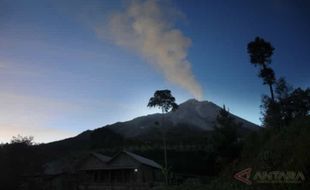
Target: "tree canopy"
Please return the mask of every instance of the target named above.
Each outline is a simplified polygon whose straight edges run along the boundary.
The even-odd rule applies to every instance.
[[[157,90],[156,92],[155,90],[154,96],[150,98],[149,102],[147,106],[150,107],[157,107],[161,108],[163,113],[172,110],[174,111],[175,110],[179,107],[178,106],[175,102],[175,98],[171,95],[171,91],[169,90]]]
[[[273,54],[274,48],[270,43],[266,41],[263,38],[257,37],[256,36],[255,40],[249,43],[247,49],[250,56],[250,60],[252,64],[257,65],[263,66],[263,67],[271,63],[271,57]]]
[[[310,88],[304,89],[298,88],[294,89],[288,84],[284,78],[280,78],[275,85],[275,91],[276,97],[274,101],[266,96],[263,99],[263,106],[262,104],[263,112],[263,122],[265,126],[281,126],[285,125],[285,126],[289,125],[292,121],[296,119],[305,117],[309,115],[310,109]]]
[[[271,98],[274,102],[274,97],[273,88],[272,86],[275,82],[276,78],[273,69],[268,66],[271,62],[271,57],[273,54],[274,48],[270,43],[259,37],[256,37],[255,40],[248,43],[247,50],[250,56],[250,62],[256,66],[260,66],[260,71],[258,75],[259,77],[263,79],[263,84],[265,84],[269,85],[270,90]]]

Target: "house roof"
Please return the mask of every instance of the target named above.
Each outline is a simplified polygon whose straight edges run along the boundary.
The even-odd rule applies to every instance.
[[[124,151],[122,152],[128,155],[136,160],[141,163],[145,165],[146,165],[156,168],[160,169],[162,168],[159,164],[154,161],[138,155],[127,151]]]
[[[112,157],[106,156],[100,153],[91,152],[93,153],[89,154],[93,156],[96,158],[100,161],[107,164],[108,165],[103,168],[97,168],[100,169],[128,169],[132,168],[130,166],[126,167],[122,166],[121,167],[117,166],[109,166],[109,162],[116,158],[121,154],[123,153],[127,155],[142,164],[155,168],[160,169],[162,168],[159,164],[154,161],[138,155],[127,151],[123,151],[121,152],[120,152],[116,155]],[[80,159],[79,161],[70,159],[66,158],[68,159],[61,159],[50,162],[44,165],[44,174],[47,175],[56,175],[61,174],[67,172],[74,172],[76,168],[79,164],[81,161]]]
[[[107,162],[112,159],[111,158],[111,157],[103,155],[104,154],[96,153],[92,153],[92,155],[96,157],[98,159],[103,162]]]

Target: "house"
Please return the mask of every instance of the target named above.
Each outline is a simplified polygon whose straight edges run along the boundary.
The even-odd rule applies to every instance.
[[[49,162],[44,165],[43,166],[43,172],[25,176],[26,177],[25,182],[21,188],[19,189],[24,190],[73,190],[77,189],[77,178],[76,169],[75,167],[80,160],[79,159],[65,158],[60,158],[60,159]]]
[[[92,153],[85,159],[81,163],[77,168],[77,172],[79,177],[79,189],[83,190],[90,189],[145,189],[149,189],[157,183],[162,180],[161,171],[161,166],[157,163],[151,160],[130,152],[126,151],[122,151],[111,158],[97,153]]]
[[[76,159],[62,159],[45,164],[45,170],[40,176],[36,176],[37,185],[33,185],[34,178],[31,179],[31,188],[26,186],[22,189],[32,189],[57,190],[109,190],[113,189],[122,190],[149,190],[155,185],[161,183],[163,178],[161,170],[162,168],[159,164],[154,161],[136,154],[126,151],[122,151],[111,157],[98,153],[90,153],[82,158]]]

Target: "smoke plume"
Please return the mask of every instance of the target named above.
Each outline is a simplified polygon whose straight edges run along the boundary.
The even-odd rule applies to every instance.
[[[190,92],[195,98],[200,99],[202,98],[202,90],[200,85],[196,80],[191,70],[191,64],[187,59],[187,51],[191,43],[191,39],[187,37],[178,29],[172,24],[175,19],[171,19],[171,9],[169,10],[158,1],[154,0],[147,0],[145,1],[132,1],[124,11],[120,12],[115,12],[109,17],[107,29],[110,37],[114,43],[120,46],[132,49],[142,55],[149,62],[155,65],[164,75],[168,81],[181,87]]]

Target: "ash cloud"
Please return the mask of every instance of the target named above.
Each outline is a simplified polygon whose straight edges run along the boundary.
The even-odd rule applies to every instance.
[[[99,35],[108,35],[110,39],[117,45],[128,48],[137,52],[145,58],[150,63],[156,66],[164,75],[167,80],[174,84],[179,86],[188,91],[197,99],[201,99],[203,95],[201,86],[200,85],[195,78],[191,70],[191,64],[187,58],[187,53],[188,49],[191,44],[191,39],[185,36],[182,32],[174,26],[173,12],[178,14],[177,10],[168,9],[167,6],[163,6],[160,1],[152,0],[148,0],[144,1],[131,1],[128,5],[125,10],[112,13],[108,19],[108,23],[104,32],[97,27],[97,31]]]

